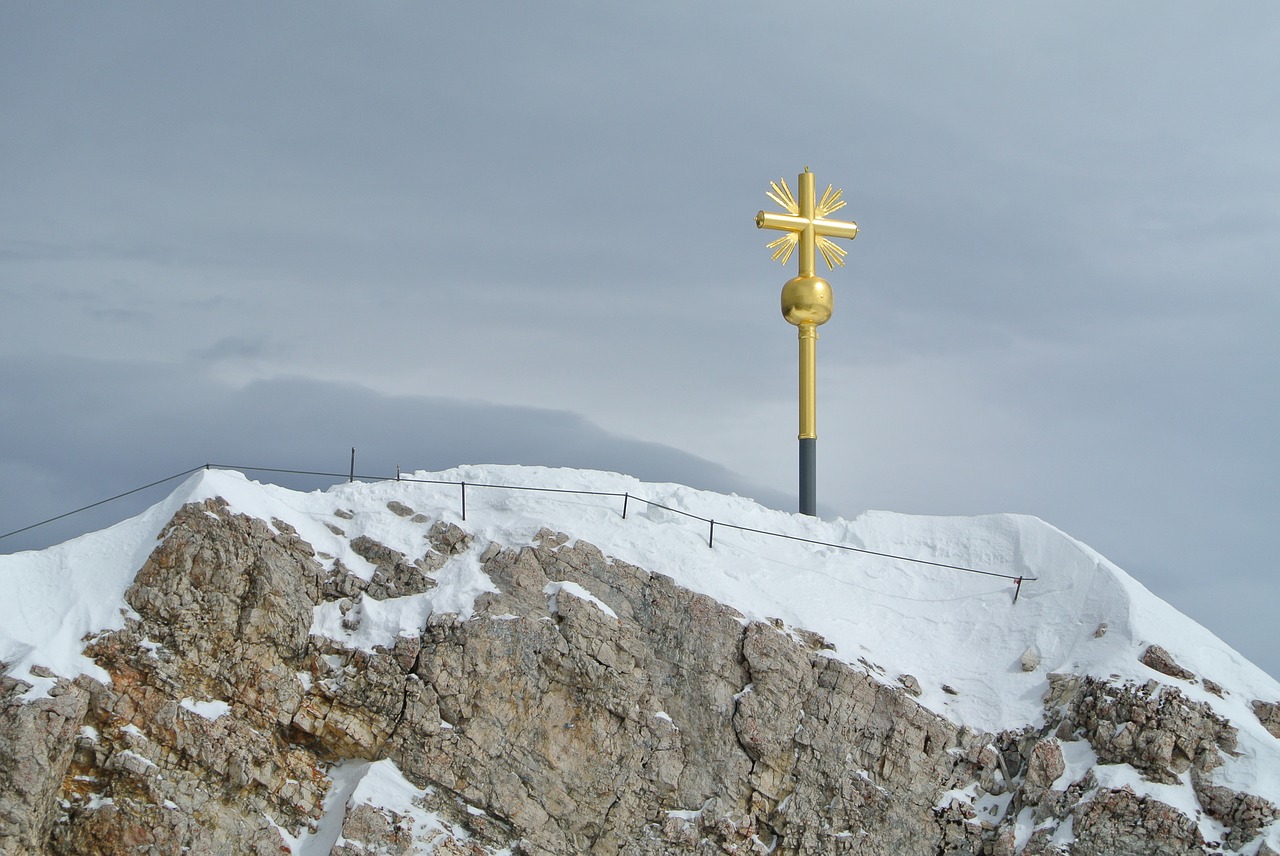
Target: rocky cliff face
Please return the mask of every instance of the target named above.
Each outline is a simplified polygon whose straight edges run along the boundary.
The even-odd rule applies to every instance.
[[[23,699],[30,685],[8,678],[0,686],[0,852],[7,853],[486,853],[1073,854],[1273,853],[1260,836],[1278,815],[1270,801],[1216,783],[1211,773],[1237,748],[1234,725],[1178,690],[1176,682],[1108,682],[1068,675],[1052,676],[1044,723],[993,735],[959,727],[915,703],[910,681],[887,681],[871,661],[855,667],[831,657],[822,638],[777,624],[753,622],[711,599],[548,530],[528,547],[499,547],[395,502],[386,511],[421,525],[421,553],[409,556],[361,534],[351,547],[378,568],[368,580],[325,562],[287,523],[246,518],[216,499],[185,506],[174,518],[125,597],[132,609],[123,629],[88,640],[87,651],[111,679],[59,679],[47,698]],[[471,615],[433,613],[421,631],[367,651],[312,632],[320,604],[351,630],[384,617],[374,606],[436,586],[439,571],[451,561],[475,562],[498,589],[478,597]],[[1197,806],[1171,805],[1095,774],[1096,764],[1126,764],[1151,783],[1191,783]],[[398,787],[359,789],[373,770]]]

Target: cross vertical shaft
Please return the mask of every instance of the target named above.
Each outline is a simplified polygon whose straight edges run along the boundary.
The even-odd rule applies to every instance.
[[[816,344],[818,335],[815,323],[798,325],[799,359],[799,391],[798,395],[799,411],[799,439],[816,439]]]
[[[797,194],[801,218],[808,221],[799,234],[799,256],[798,260],[799,276],[803,277],[815,275],[815,178],[814,174],[807,170],[798,176]]]
[[[816,446],[817,442],[816,425],[816,357],[817,325],[812,323],[798,325],[799,359],[799,414],[798,509],[801,514],[816,516]]]

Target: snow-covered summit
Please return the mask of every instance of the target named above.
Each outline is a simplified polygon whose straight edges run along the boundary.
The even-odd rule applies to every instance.
[[[506,546],[528,543],[544,526],[594,544],[613,557],[670,576],[685,587],[710,595],[754,619],[772,619],[825,636],[840,660],[873,663],[888,682],[910,674],[920,683],[922,704],[959,722],[990,731],[1037,721],[1049,672],[1166,679],[1138,662],[1147,646],[1159,643],[1184,667],[1230,691],[1221,699],[1196,682],[1184,682],[1183,692],[1240,720],[1245,699],[1280,699],[1280,683],[1087,546],[1035,517],[1006,514],[970,518],[915,516],[873,511],[852,520],[820,520],[764,508],[749,500],[602,472],[513,466],[466,466],[442,472],[417,472],[399,481],[341,484],[324,491],[302,493],[252,481],[232,471],[202,470],[142,516],[42,551],[0,556],[0,585],[11,594],[0,635],[0,658],[15,676],[31,682],[33,665],[64,675],[97,671],[79,652],[79,640],[92,633],[121,626],[125,591],[168,519],[184,503],[221,495],[239,513],[290,524],[317,549],[357,569],[368,565],[325,525],[342,509],[378,542],[412,553],[419,528],[385,511],[389,500],[430,511],[480,537]],[[1019,590],[1012,580],[779,538],[736,527],[1025,578]],[[466,521],[462,520],[462,483],[466,481]],[[1026,652],[1039,665],[1024,672]],[[467,611],[468,603],[456,601],[450,611]],[[512,490],[521,487],[583,493]]]
[[[358,574],[372,567],[352,550],[348,539],[358,533],[411,555],[420,545],[421,526],[386,510],[397,502],[458,525],[480,540],[513,547],[531,542],[543,527],[595,544],[607,555],[667,576],[755,618],[818,633],[832,645],[831,656],[868,668],[884,683],[918,683],[921,704],[957,722],[990,732],[1042,721],[1048,673],[1065,672],[1120,680],[1172,682],[1193,701],[1206,702],[1241,729],[1242,744],[1274,742],[1248,707],[1252,699],[1280,700],[1280,683],[1090,548],[1035,517],[1005,514],[972,518],[930,517],[870,511],[854,520],[822,520],[771,510],[745,499],[603,472],[507,466],[468,466],[441,472],[418,472],[399,481],[343,484],[309,494],[251,481],[237,472],[204,469],[139,517],[39,552],[0,556],[0,585],[7,594],[0,626],[0,659],[10,674],[34,685],[28,696],[39,695],[54,682],[44,675],[106,674],[80,653],[84,636],[120,627],[128,610],[123,595],[172,513],[187,502],[222,496],[237,513],[289,524],[329,562],[340,561]],[[429,592],[404,599],[347,644],[392,644],[397,633],[415,633],[433,611],[469,614],[474,597],[491,587],[478,565]],[[1156,643],[1196,677],[1178,681],[1142,665],[1140,655]],[[991,576],[809,543],[822,542],[1004,575]],[[1280,771],[1258,775],[1276,778],[1261,791],[1280,797]],[[1223,689],[1221,697],[1205,688],[1206,678]],[[329,632],[319,612],[313,632]]]

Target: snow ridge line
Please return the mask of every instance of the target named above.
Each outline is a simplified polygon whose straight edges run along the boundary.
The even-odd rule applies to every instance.
[[[466,521],[466,487],[613,497],[623,499],[622,519],[626,519],[630,500],[634,499],[651,506],[709,524],[708,547],[714,548],[714,533],[716,525],[740,531],[873,556],[943,569],[1010,580],[1015,583],[1015,603],[1023,583],[1035,581],[1037,577],[1015,575],[887,553],[849,545],[822,541],[739,525],[704,517],[685,510],[668,506],[633,494],[575,489],[415,478],[403,476],[398,469],[394,477],[378,475],[357,475],[353,470],[348,474],[261,467],[244,467],[224,464],[206,463],[59,515],[0,535],[0,540],[108,503],[204,469],[271,473],[339,478],[346,478],[350,481],[400,481],[425,484],[458,485],[461,490],[461,518]]]

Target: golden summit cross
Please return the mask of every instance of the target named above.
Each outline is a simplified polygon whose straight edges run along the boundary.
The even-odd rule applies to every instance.
[[[807,168],[798,176],[797,195],[793,195],[785,180],[773,182],[767,195],[785,209],[786,213],[760,211],[755,218],[758,228],[784,231],[784,235],[767,245],[774,250],[773,258],[785,264],[798,247],[799,274],[784,285],[781,297],[781,308],[785,319],[798,328],[799,348],[799,509],[802,514],[816,515],[816,328],[830,319],[833,309],[833,297],[829,283],[815,274],[816,253],[820,252],[832,271],[835,265],[843,266],[846,251],[830,238],[854,239],[858,232],[857,223],[828,219],[828,215],[845,206],[841,192],[829,185],[820,200],[816,198],[814,174]]]
[[[800,276],[813,276],[815,269],[815,250],[821,253],[831,271],[835,265],[843,266],[846,251],[829,239],[833,237],[854,239],[859,229],[855,222],[826,219],[828,215],[844,207],[847,203],[842,200],[842,190],[835,190],[829,185],[820,200],[815,201],[815,176],[806,166],[805,172],[798,176],[798,200],[792,193],[785,180],[771,183],[771,190],[766,194],[786,210],[785,214],[761,211],[756,215],[757,228],[785,231],[784,235],[767,245],[771,249],[776,248],[772,258],[785,264],[798,245],[800,250],[798,259]]]

